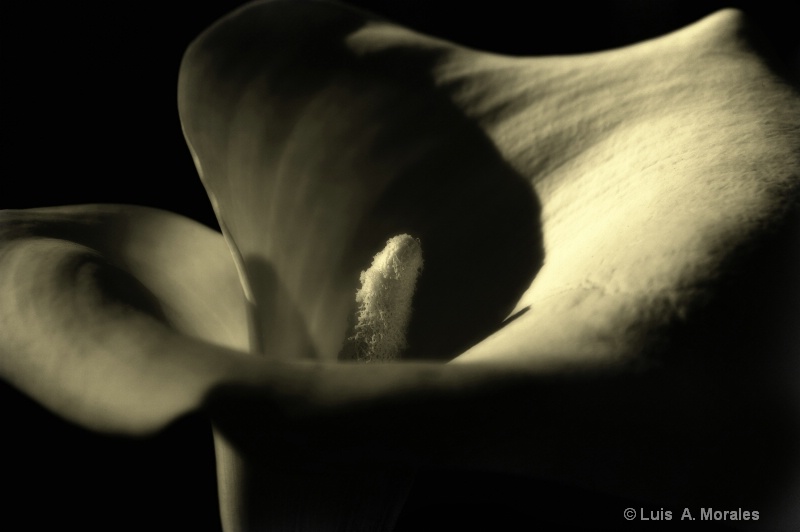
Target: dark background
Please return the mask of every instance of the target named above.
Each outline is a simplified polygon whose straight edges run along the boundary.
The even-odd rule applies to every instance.
[[[3,153],[0,180],[0,209],[99,202],[149,205],[179,212],[215,227],[213,215],[182,138],[176,107],[176,82],[180,58],[188,43],[215,19],[245,2],[232,0],[166,2],[108,2],[103,4],[43,1],[18,6],[5,2],[2,8],[2,97]],[[80,530],[219,531],[210,429],[199,417],[187,417],[152,439],[138,440],[100,436],[62,422],[8,386],[0,382],[0,480],[7,495],[0,499],[0,530],[55,530],[71,525]],[[786,1],[569,1],[543,4],[497,0],[467,4],[437,0],[361,0],[352,3],[414,28],[476,48],[519,55],[579,53],[624,45],[682,27],[725,5],[743,8],[774,45],[776,54],[800,73],[800,33]],[[510,530],[518,517],[528,523],[519,530],[570,530],[568,523],[595,523],[594,529],[613,529],[624,524],[621,514],[628,502],[523,479],[423,471],[401,524],[405,530],[461,530],[468,523],[491,530]]]

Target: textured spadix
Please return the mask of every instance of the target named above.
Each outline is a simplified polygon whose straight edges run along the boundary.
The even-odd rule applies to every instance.
[[[179,104],[185,135],[235,258],[222,267],[220,237],[162,213],[74,209],[5,214],[0,262],[2,376],[66,417],[93,428],[139,434],[157,429],[187,410],[205,408],[218,428],[222,513],[231,531],[277,522],[289,529],[390,529],[407,477],[396,461],[493,468],[534,474],[650,500],[736,507],[795,500],[798,487],[797,338],[786,336],[787,325],[800,319],[795,285],[797,245],[791,213],[798,196],[800,104],[797,93],[755,46],[741,13],[726,10],[667,36],[618,50],[573,57],[513,58],[483,53],[421,35],[333,3],[276,1],[252,3],[215,24],[188,49],[180,73]],[[406,232],[423,241],[426,266],[417,288],[408,332],[409,358],[450,359],[453,363],[336,364],[355,307],[359,276],[388,238]],[[235,307],[246,296],[250,347],[243,340],[244,311]],[[116,219],[137,229],[120,233],[106,222]],[[222,305],[224,318],[203,310]],[[797,517],[790,503],[783,516]],[[241,288],[232,281],[235,263]]]
[[[385,362],[398,359],[408,345],[406,341],[407,328],[412,312],[412,302],[417,280],[423,264],[422,251],[419,241],[408,235],[404,234],[389,239],[384,249],[374,257],[371,266],[360,274],[361,286],[356,294],[358,306],[353,335],[348,337],[346,345],[352,345],[355,360],[369,362]]]

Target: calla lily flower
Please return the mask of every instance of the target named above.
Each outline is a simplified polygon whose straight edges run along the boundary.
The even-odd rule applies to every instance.
[[[392,530],[417,467],[431,465],[524,474],[663,505],[734,510],[758,511],[764,528],[791,530],[800,493],[798,363],[800,303],[796,285],[800,175],[800,97],[796,88],[765,55],[742,13],[726,9],[669,35],[611,51],[563,57],[509,57],[478,51],[417,33],[336,3],[273,0],[251,3],[218,21],[190,46],[181,67],[177,99],[185,138],[219,220],[223,235],[173,213],[133,206],[91,205],[12,211],[0,213],[0,376],[60,416],[95,431],[133,436],[154,434],[189,412],[204,412],[214,424],[222,521],[226,531]],[[406,234],[418,239],[425,265],[416,282],[401,358],[387,363],[360,363],[341,355],[359,315],[356,297],[362,275],[390,238]]]

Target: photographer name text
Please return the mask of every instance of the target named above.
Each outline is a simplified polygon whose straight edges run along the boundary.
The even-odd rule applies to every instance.
[[[647,510],[643,508],[627,508],[623,513],[626,520],[631,521],[635,520],[642,521],[663,521],[680,520],[693,521],[697,519],[701,521],[755,521],[759,520],[759,511],[754,510],[732,509],[698,508],[700,509],[683,508],[682,511],[665,510],[663,507],[657,510]]]

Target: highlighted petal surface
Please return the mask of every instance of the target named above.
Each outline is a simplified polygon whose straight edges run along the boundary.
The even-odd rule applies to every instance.
[[[141,434],[158,430],[177,417],[198,408],[206,392],[235,365],[235,359],[217,354],[208,342],[230,348],[246,347],[245,310],[233,265],[220,235],[202,225],[173,214],[139,207],[92,205],[2,212],[0,240],[0,275],[2,338],[0,345],[0,375],[62,416],[101,431]]]

